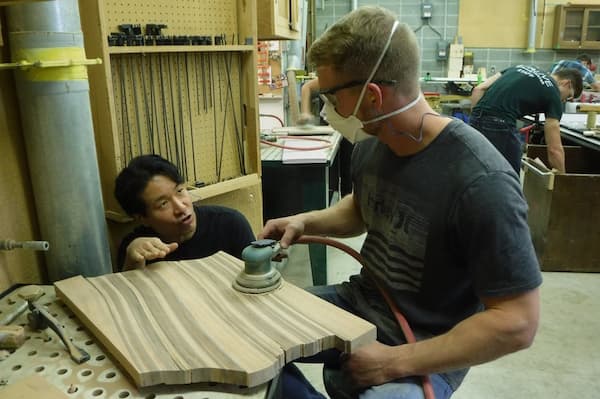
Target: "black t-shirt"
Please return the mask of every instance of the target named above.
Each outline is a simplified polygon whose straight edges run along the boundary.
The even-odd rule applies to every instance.
[[[173,261],[195,259],[206,257],[219,251],[223,251],[240,259],[243,249],[256,239],[246,218],[239,212],[230,208],[219,206],[194,206],[197,220],[197,226],[196,231],[192,238],[180,244],[176,250],[168,254],[165,258],[148,261],[148,264],[160,261]],[[152,229],[146,226],[140,226],[124,238],[120,245],[118,253],[118,268],[122,271],[126,255],[126,249],[133,240],[140,237],[158,237],[157,233]]]
[[[367,229],[367,233],[361,252],[365,265],[377,277],[408,321],[418,340],[444,333],[483,308],[480,298],[515,295],[538,287],[542,280],[527,221],[527,207],[517,174],[484,136],[461,121],[452,121],[424,150],[411,156],[399,157],[375,138],[356,144],[352,159],[354,195]],[[353,307],[358,315],[377,325],[378,340],[389,345],[397,345],[406,341],[388,307],[367,274],[362,273],[337,287],[337,292]],[[442,374],[455,390],[467,370],[458,370]]]

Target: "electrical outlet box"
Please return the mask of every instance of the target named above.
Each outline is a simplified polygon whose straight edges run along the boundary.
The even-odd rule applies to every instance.
[[[437,42],[436,49],[436,58],[439,60],[446,60],[448,57],[448,48],[449,44],[447,41],[441,40]]]
[[[422,19],[430,19],[432,16],[432,8],[433,8],[431,3],[422,3]]]

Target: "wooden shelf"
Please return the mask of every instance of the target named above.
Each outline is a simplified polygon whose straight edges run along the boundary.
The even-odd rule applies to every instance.
[[[0,6],[8,6],[22,4],[28,3],[36,1],[48,1],[46,0],[0,0]]]
[[[249,188],[261,184],[258,174],[252,174],[237,178],[205,186],[206,187],[197,188],[193,187],[188,189],[191,197],[194,202],[204,200],[222,195],[238,189]]]
[[[161,45],[159,46],[112,46],[108,47],[109,54],[133,54],[156,53],[174,53],[215,52],[250,52],[254,51],[254,45]]]

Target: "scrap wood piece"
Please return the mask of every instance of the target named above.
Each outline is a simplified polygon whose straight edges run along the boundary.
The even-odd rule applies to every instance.
[[[24,399],[39,398],[41,397],[47,399],[66,399],[69,397],[62,392],[55,386],[39,375],[33,375],[10,384],[0,390],[0,399]]]
[[[376,339],[376,331],[373,325],[285,281],[280,288],[266,294],[244,294],[233,289],[231,284],[243,268],[243,262],[222,252],[206,258],[176,262],[159,262],[142,269],[90,278],[75,277],[55,283],[57,294],[109,351],[139,387],[161,384],[183,384],[199,382],[219,382],[254,387],[272,379],[285,364],[300,357],[313,355],[325,349],[334,348],[349,352]]]

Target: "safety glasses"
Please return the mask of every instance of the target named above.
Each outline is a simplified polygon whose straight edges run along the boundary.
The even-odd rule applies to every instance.
[[[321,96],[324,96],[332,105],[336,105],[336,99],[335,95],[338,91],[349,88],[365,84],[367,80],[353,80],[333,87],[325,90],[321,90],[317,93]],[[377,81],[370,82],[381,85],[394,85],[398,82],[395,80],[379,80]]]

